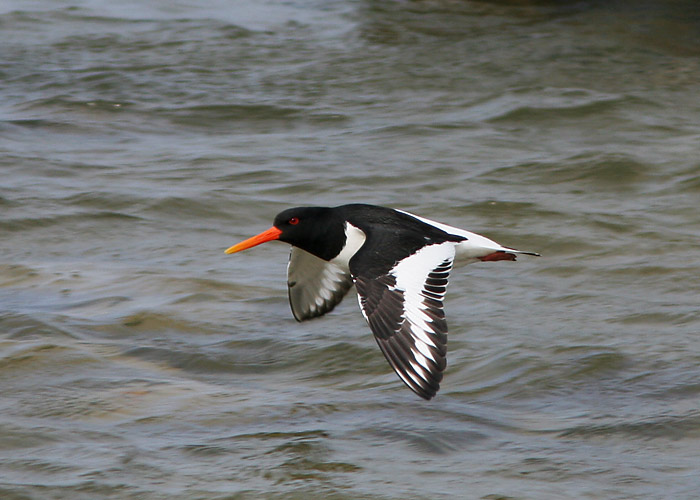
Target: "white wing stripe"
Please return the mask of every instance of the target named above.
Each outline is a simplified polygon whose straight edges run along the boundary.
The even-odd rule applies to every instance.
[[[429,371],[430,367],[428,363],[427,364],[427,359],[421,352],[417,352],[415,349],[411,349],[411,351],[415,358],[425,369]],[[417,343],[416,346],[422,345],[421,343]],[[420,351],[420,348],[417,349]]]
[[[430,337],[426,331],[421,329],[415,325],[410,325],[411,332],[415,338],[423,343],[428,346],[435,347],[435,342]]]
[[[425,369],[421,366],[413,361],[409,361],[411,366],[415,372],[416,373],[425,381],[427,382],[429,381],[429,377]],[[422,382],[421,385],[423,385]]]
[[[412,309],[410,305],[406,307],[405,303],[405,308],[404,315],[409,321],[412,325],[412,327],[417,327],[424,331],[432,331],[432,329],[428,323],[428,319],[425,315],[421,314],[419,315],[415,309]]]
[[[420,355],[414,351],[413,352],[417,359],[425,359],[425,358],[429,359],[435,363],[436,361],[433,354],[428,347],[428,345],[423,342],[416,342],[415,347],[420,351]],[[430,368],[427,365],[426,368]]]

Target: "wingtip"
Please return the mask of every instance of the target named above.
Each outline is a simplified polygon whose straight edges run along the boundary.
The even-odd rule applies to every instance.
[[[436,386],[420,386],[416,384],[409,384],[401,375],[400,378],[404,383],[411,391],[422,399],[428,401],[432,400],[436,396],[440,389],[439,383],[436,384]]]
[[[437,394],[439,389],[437,391],[431,392],[420,393],[416,392],[416,394],[426,401],[429,401],[433,399]]]

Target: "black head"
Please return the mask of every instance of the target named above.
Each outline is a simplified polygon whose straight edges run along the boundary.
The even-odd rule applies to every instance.
[[[330,260],[339,254],[345,243],[345,221],[332,208],[324,207],[297,207],[282,211],[275,217],[273,226],[281,231],[278,239],[300,248],[325,260]]]
[[[227,249],[226,253],[235,253],[272,240],[280,240],[302,249],[324,260],[331,260],[339,254],[345,245],[345,221],[336,209],[324,207],[299,207],[285,210],[277,215],[271,228],[261,233]]]

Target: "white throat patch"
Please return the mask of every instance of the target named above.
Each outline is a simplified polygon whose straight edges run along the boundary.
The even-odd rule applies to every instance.
[[[365,233],[361,230],[347,221],[345,224],[345,234],[346,238],[345,245],[338,256],[329,261],[343,269],[349,269],[349,261],[363,245],[366,239]]]

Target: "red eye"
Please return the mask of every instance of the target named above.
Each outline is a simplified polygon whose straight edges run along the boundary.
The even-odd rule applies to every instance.
[[[299,218],[295,217],[291,217],[288,222],[292,225],[297,225],[299,222]]]

